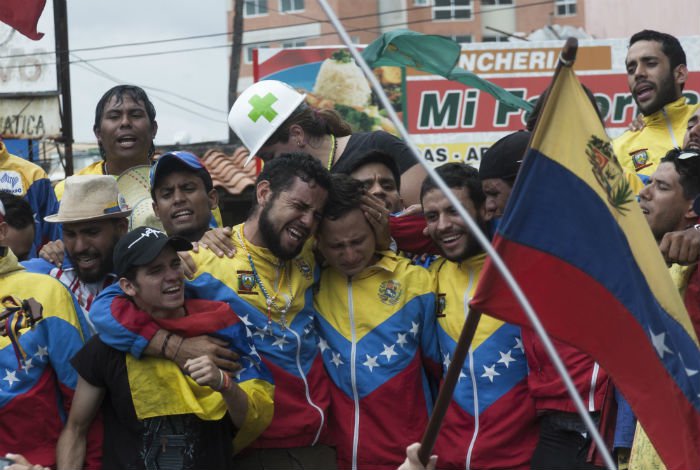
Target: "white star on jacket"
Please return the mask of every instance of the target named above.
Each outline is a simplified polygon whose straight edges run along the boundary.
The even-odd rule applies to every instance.
[[[390,361],[392,356],[397,355],[399,354],[394,351],[395,345],[388,346],[384,344],[383,343],[384,351],[379,354],[382,355],[386,357],[388,364]]]
[[[492,384],[495,376],[500,376],[501,374],[497,372],[496,371],[495,369],[496,365],[494,364],[490,367],[488,367],[484,365],[483,364],[484,372],[481,376],[481,377],[485,377],[489,379]]]
[[[406,338],[407,334],[407,333],[401,334],[403,333],[398,333],[397,335],[397,339],[396,343],[402,347],[405,347],[405,343],[406,345],[408,342]]]
[[[6,373],[6,376],[1,380],[5,380],[9,383],[9,387],[13,386],[14,382],[17,382],[22,381],[16,377],[16,371],[10,371],[9,369],[5,369]]]
[[[377,362],[377,357],[379,356],[371,356],[368,354],[366,354],[366,361],[361,365],[363,365],[369,368],[370,372],[373,372],[373,368],[375,367],[379,367],[380,366]]]
[[[508,353],[504,353],[500,351],[499,352],[501,358],[496,362],[504,364],[506,368],[510,368],[509,367],[510,362],[516,362],[517,360],[512,357],[512,350],[509,350]]]
[[[43,360],[44,356],[48,356],[48,347],[39,345],[37,348],[37,352],[33,355],[39,358],[40,361]]]
[[[340,353],[331,352],[332,356],[331,362],[336,366],[336,368],[345,363],[340,359]]]
[[[276,338],[274,342],[273,341],[272,346],[279,346],[279,347],[281,351],[284,347],[284,345],[289,343],[284,336],[283,336]]]

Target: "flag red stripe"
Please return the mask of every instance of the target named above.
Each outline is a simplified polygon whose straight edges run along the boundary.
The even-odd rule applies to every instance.
[[[593,356],[615,380],[620,390],[637,412],[638,418],[652,439],[669,470],[687,469],[691,462],[700,462],[700,446],[692,437],[700,435],[700,416],[662,364],[646,333],[624,306],[605,288],[584,272],[554,256],[499,238],[497,243],[500,254],[536,311],[559,311],[562,315],[552,315],[540,318],[545,328],[552,336],[572,344]],[[530,325],[510,290],[489,261],[483,272],[478,292],[471,305],[486,313],[509,322],[525,325]],[[575,286],[573,290],[587,295],[574,297],[571,289],[557,289],[551,286]],[[610,347],[622,341],[626,343],[626,348]],[[687,423],[689,428],[679,428],[677,423]],[[574,312],[586,312],[586,315],[567,315]]]

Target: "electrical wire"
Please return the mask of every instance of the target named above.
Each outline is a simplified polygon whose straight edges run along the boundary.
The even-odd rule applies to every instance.
[[[115,44],[74,49],[69,52],[84,52],[126,47],[130,47],[159,44],[227,36],[231,36],[233,32],[215,33],[136,42]],[[526,4],[507,6],[485,10],[472,11],[472,17],[487,13],[533,7],[548,4],[554,4],[556,0],[543,0],[543,1]],[[383,11],[385,12],[350,16],[341,19],[347,21],[366,18],[377,17],[381,15],[408,12],[422,9],[431,8],[431,6],[418,6],[416,7]],[[328,23],[328,20],[319,19],[293,12],[284,12],[268,7],[268,11],[276,12],[282,15],[293,16],[311,21],[304,23],[292,24],[287,26],[304,26],[322,23]],[[44,52],[16,54],[0,56],[0,60],[15,58],[30,57],[42,55],[56,55],[56,50]],[[385,27],[391,27],[404,25],[417,24],[434,21],[432,17],[427,19],[381,25]],[[284,38],[291,40],[297,39],[312,38],[336,34],[335,30],[318,35]],[[358,28],[348,30],[348,32],[381,32],[374,28]],[[245,32],[267,31],[275,28],[266,27],[247,30]],[[190,49],[175,50],[171,52],[189,52],[203,49],[199,48],[192,48]],[[224,47],[223,45],[207,46],[213,48]],[[129,56],[116,56],[116,58],[123,58]],[[249,45],[258,43],[246,43],[242,45]],[[87,60],[104,60],[103,58]],[[252,3],[249,0],[244,3]],[[230,43],[225,46],[230,47]]]

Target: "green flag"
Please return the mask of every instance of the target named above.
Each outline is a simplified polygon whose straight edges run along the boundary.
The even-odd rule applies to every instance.
[[[460,57],[461,47],[458,43],[446,37],[434,35],[427,35],[409,30],[395,30],[383,34],[369,45],[362,53],[363,57],[370,67],[391,66],[410,67],[455,81],[471,87],[485,91],[501,102],[512,107],[531,111],[533,107],[530,103],[467,70],[461,68],[457,65]]]

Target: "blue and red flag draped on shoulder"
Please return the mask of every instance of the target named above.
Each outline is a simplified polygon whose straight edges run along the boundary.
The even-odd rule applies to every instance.
[[[594,357],[608,373],[630,404],[669,470],[697,468],[700,461],[700,352],[690,320],[632,191],[614,155],[602,125],[571,68],[563,67],[555,80],[493,243],[538,314],[545,328],[552,336],[569,343]],[[529,326],[529,321],[495,267],[489,261],[485,268],[471,307],[509,322]]]

